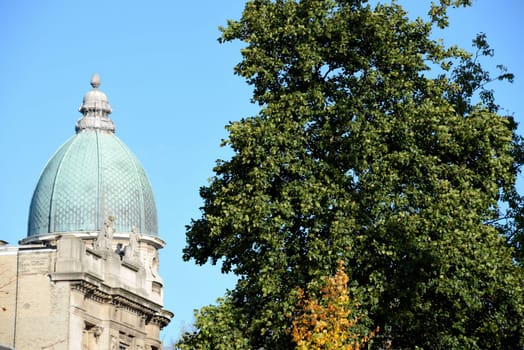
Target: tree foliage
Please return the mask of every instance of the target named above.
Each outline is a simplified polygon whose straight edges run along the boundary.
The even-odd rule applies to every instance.
[[[228,322],[218,327],[214,313],[202,312],[197,318],[198,328],[205,322],[216,322],[206,339],[222,337],[231,324],[229,335],[247,349],[291,349],[290,318],[298,300],[295,291],[334,273],[339,260],[344,259],[352,286],[369,318],[369,331],[378,325],[382,331],[373,340],[377,348],[389,343],[393,348],[512,349],[524,347],[523,273],[506,241],[507,227],[495,224],[500,216],[500,201],[519,203],[514,184],[522,152],[512,117],[499,116],[496,104],[485,84],[492,79],[479,64],[479,58],[492,54],[482,34],[475,40],[476,56],[456,47],[447,47],[431,37],[432,28],[447,26],[447,6],[469,5],[470,1],[442,0],[430,8],[430,20],[410,19],[398,3],[370,5],[365,0],[248,0],[241,20],[228,22],[220,41],[242,40],[246,45],[235,71],[254,87],[253,101],[262,107],[258,115],[229,124],[226,144],[235,152],[230,160],[217,161],[214,178],[200,193],[203,199],[202,216],[189,224],[184,257],[200,264],[221,262],[223,272],[234,272],[240,280],[225,302],[211,308]],[[503,71],[496,78],[511,80],[512,76]]]
[[[348,288],[348,277],[344,270],[344,263],[340,259],[335,275],[327,279],[319,297],[315,296],[314,288],[308,288],[308,295],[300,288],[298,289],[299,301],[292,322],[292,339],[297,345],[297,350],[361,350],[374,335],[374,331],[368,334],[362,332],[359,322],[365,315],[359,312],[359,303],[350,297],[350,292]]]
[[[250,349],[247,339],[244,338],[240,330],[237,326],[238,318],[232,318],[233,310],[233,306],[229,297],[218,299],[218,304],[204,307],[201,310],[195,311],[195,319],[194,330],[185,332],[179,341],[174,345],[174,349],[185,350],[237,350]]]

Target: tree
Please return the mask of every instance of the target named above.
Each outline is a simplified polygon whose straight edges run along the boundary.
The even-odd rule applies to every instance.
[[[178,342],[174,345],[173,349],[186,350],[237,350],[250,349],[247,339],[243,337],[241,332],[237,326],[238,318],[231,318],[233,306],[230,299],[226,297],[218,300],[218,305],[213,305],[205,307],[198,311],[195,311],[195,317],[196,321],[194,331],[186,331]]]
[[[355,350],[362,349],[369,340],[374,336],[374,332],[367,334],[363,333],[359,326],[360,319],[366,315],[359,313],[359,305],[357,301],[350,298],[350,292],[348,288],[348,277],[344,270],[344,263],[340,259],[335,275],[327,278],[320,297],[315,296],[314,288],[308,288],[309,296],[306,295],[302,289],[298,289],[299,301],[292,323],[292,339],[297,345],[297,350]]]
[[[293,347],[289,317],[297,304],[296,290],[334,274],[338,260],[346,261],[351,287],[369,318],[368,331],[381,327],[373,346],[379,348],[389,344],[392,348],[511,349],[524,347],[523,272],[506,241],[504,229],[494,224],[501,214],[499,204],[514,193],[520,151],[513,118],[498,115],[496,105],[484,83],[491,79],[470,53],[456,47],[446,47],[430,35],[434,27],[446,28],[446,12],[448,5],[469,5],[470,1],[444,0],[430,7],[430,20],[410,20],[399,3],[371,5],[363,0],[248,0],[241,19],[223,28],[222,42],[240,40],[247,43],[235,71],[254,86],[253,100],[262,107],[258,115],[229,124],[229,138],[224,142],[235,152],[230,160],[218,161],[211,184],[201,189],[202,215],[188,226],[184,258],[200,264],[221,262],[223,272],[232,272],[240,277],[236,287],[218,308],[235,327],[231,334],[248,349],[288,349]],[[221,337],[224,329],[217,328],[207,336]],[[212,315],[202,314],[197,322],[213,320]],[[484,43],[476,41],[482,57]],[[502,71],[500,79],[512,79]]]

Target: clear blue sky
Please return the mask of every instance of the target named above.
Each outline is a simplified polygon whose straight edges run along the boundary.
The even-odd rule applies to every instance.
[[[90,89],[89,82],[92,72],[98,72],[102,80],[101,90],[109,97],[118,135],[140,159],[153,185],[158,209],[160,235],[168,244],[159,257],[165,285],[165,304],[176,316],[162,334],[166,342],[177,338],[181,328],[192,323],[192,310],[211,303],[234,285],[234,277],[221,275],[217,267],[199,267],[181,260],[181,251],[185,243],[185,225],[199,216],[200,199],[197,189],[208,182],[216,159],[229,157],[231,153],[219,147],[220,141],[227,136],[224,127],[229,121],[255,114],[257,110],[250,102],[251,88],[239,77],[233,75],[233,67],[240,59],[241,43],[220,45],[217,41],[219,25],[225,25],[227,19],[239,19],[245,1],[235,0],[172,1],[168,0],[134,1],[23,1],[0,0],[0,160],[0,239],[14,243],[25,237],[29,203],[41,170],[57,148],[74,133],[74,124],[80,115],[77,110],[85,93]],[[474,7],[452,11],[452,27],[442,35],[447,43],[456,43],[468,48],[476,32],[486,32],[496,55],[489,65],[504,64],[517,75],[514,84],[493,84],[499,102],[507,114],[514,114],[518,121],[524,122],[524,49],[523,0],[474,0]],[[424,15],[429,1],[405,0],[399,3],[411,4],[413,13]]]

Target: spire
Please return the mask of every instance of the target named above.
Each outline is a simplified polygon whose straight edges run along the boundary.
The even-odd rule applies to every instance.
[[[90,83],[93,89],[91,91],[87,92],[79,109],[79,110],[84,116],[78,120],[75,127],[76,132],[78,133],[84,130],[91,129],[95,129],[104,130],[110,132],[115,132],[115,127],[112,121],[109,117],[109,114],[111,114],[112,110],[106,95],[97,88],[100,86],[100,77],[96,72],[92,77]]]

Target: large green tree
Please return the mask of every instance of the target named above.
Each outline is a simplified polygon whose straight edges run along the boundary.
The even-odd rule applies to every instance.
[[[434,27],[447,27],[446,9],[451,5],[470,5],[468,0],[443,0],[431,6],[429,20],[411,19],[398,3],[371,5],[364,0],[249,0],[239,21],[230,21],[223,31],[222,41],[242,40],[246,45],[235,71],[254,86],[253,101],[261,106],[259,114],[230,124],[227,144],[235,152],[230,160],[218,161],[211,184],[201,189],[203,215],[188,226],[184,259],[222,264],[222,270],[240,276],[236,287],[217,305],[197,314],[197,323],[206,327],[184,337],[179,345],[207,349],[225,339],[240,349],[291,349],[290,317],[297,303],[296,291],[334,274],[338,260],[346,260],[352,293],[361,301],[369,330],[379,327],[381,331],[372,339],[375,347],[442,349],[520,349],[524,346],[523,273],[504,234],[504,227],[495,225],[500,215],[499,202],[517,198],[514,185],[518,167],[519,146],[513,119],[497,114],[497,105],[486,83],[494,79],[512,79],[505,71],[493,78],[479,65],[479,58],[492,54],[482,34],[475,41],[476,55],[455,47],[446,47],[430,35]]]

